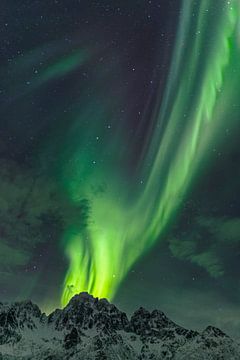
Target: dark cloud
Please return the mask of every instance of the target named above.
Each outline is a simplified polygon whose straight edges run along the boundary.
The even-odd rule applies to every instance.
[[[232,260],[234,256],[239,255],[240,229],[240,218],[229,218],[225,217],[221,218],[207,217],[196,216],[188,228],[183,231],[177,230],[178,236],[172,237],[168,240],[170,250],[173,256],[179,259],[189,261],[205,269],[212,277],[216,278],[224,275],[227,266],[227,262]],[[226,256],[226,254],[231,254],[231,256]]]
[[[223,275],[224,271],[221,261],[211,248],[204,251],[198,251],[198,242],[194,238],[191,240],[186,240],[179,238],[181,239],[173,239],[169,240],[169,247],[173,255],[179,259],[183,260],[187,260],[199,266],[204,268],[211,276],[216,277]]]
[[[79,224],[79,227],[84,227],[86,223],[89,205],[84,199],[76,204],[69,201],[60,190],[54,180],[44,175],[33,169],[27,168],[12,161],[1,160],[0,167],[0,235],[1,239],[0,246],[0,271],[11,272],[18,267],[22,267],[28,265],[32,258],[38,246],[45,244],[48,246],[50,241],[57,244],[62,231],[68,224],[74,222]]]
[[[236,244],[240,242],[240,218],[237,217],[233,218],[221,217],[223,218],[213,218],[209,217],[211,218],[199,218],[198,221],[199,224],[208,229],[208,230],[214,237],[218,242],[221,242],[229,245],[230,244]]]

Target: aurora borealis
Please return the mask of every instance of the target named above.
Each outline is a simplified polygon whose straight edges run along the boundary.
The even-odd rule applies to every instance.
[[[240,299],[239,290],[235,291],[234,280],[238,270],[234,260],[238,253],[240,228],[237,198],[238,167],[228,159],[239,158],[237,134],[240,112],[239,104],[240,48],[240,6],[237,0],[173,1],[136,1],[132,3],[103,2],[51,1],[45,9],[38,0],[31,5],[25,0],[19,7],[12,1],[5,10],[4,57],[0,70],[2,80],[1,133],[0,155],[1,167],[1,237],[2,281],[6,299],[35,296],[47,312],[57,305],[64,306],[75,293],[87,291],[96,296],[123,302],[124,292],[131,294],[132,278],[139,267],[149,268],[156,263],[151,276],[156,279],[151,288],[153,292],[164,291],[162,263],[172,274],[180,261],[184,273],[175,274],[177,280],[171,288],[171,298],[178,296],[178,285],[193,271],[200,274],[197,288],[198,294],[213,280],[217,296],[220,287],[229,293],[229,300],[222,303],[232,304]],[[16,291],[18,279],[29,279],[20,289]],[[173,301],[168,299],[157,306],[167,306]],[[216,176],[218,169],[230,176]],[[150,285],[142,280],[142,289]],[[188,283],[185,293],[193,289]],[[7,260],[9,253],[13,253],[12,259]],[[212,178],[216,183],[212,190]],[[137,275],[135,281],[143,276]]]
[[[199,52],[204,53],[206,44],[201,44],[201,37],[206,37],[205,18],[211,4],[204,2],[196,7],[197,19],[191,22],[191,18],[193,10],[189,4],[185,2],[180,21],[179,36],[176,41],[172,64],[170,68],[166,88],[160,107],[152,121],[154,127],[152,139],[145,152],[136,177],[144,179],[142,187],[133,198],[118,184],[122,176],[121,171],[116,180],[112,179],[106,192],[100,199],[92,199],[91,206],[93,224],[86,229],[87,233],[83,234],[68,234],[67,243],[67,250],[70,261],[70,267],[65,282],[65,288],[62,301],[65,306],[72,294],[71,289],[75,294],[84,289],[97,296],[112,298],[120,282],[137,259],[157,241],[168,223],[174,215],[193,180],[194,175],[213,140],[216,129],[225,117],[223,108],[218,116],[218,106],[222,105],[220,97],[225,90],[225,73],[230,62],[236,60],[231,52],[230,43],[236,36],[237,26],[239,19],[237,4],[227,4],[218,15],[219,19],[213,30],[215,43],[213,48],[209,50],[208,60],[201,72],[202,81],[197,85],[194,76],[202,64],[202,59],[196,56]],[[72,171],[76,177],[72,195],[81,198],[90,196],[78,194],[79,180],[83,173],[77,168],[84,160],[76,153],[76,168]],[[102,171],[103,165],[96,169],[87,182],[92,178],[101,179],[109,170]],[[159,124],[167,122],[165,130],[158,131]],[[182,47],[182,42],[189,44],[194,49],[189,50]],[[194,105],[189,104],[190,94]],[[185,58],[185,52],[188,52],[188,62]],[[175,136],[179,132],[177,146]],[[193,29],[190,37],[189,28]],[[178,75],[181,67],[182,76]],[[181,66],[185,63],[185,69]]]

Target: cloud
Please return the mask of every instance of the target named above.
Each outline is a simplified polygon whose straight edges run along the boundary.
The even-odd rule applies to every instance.
[[[205,252],[193,255],[192,255],[190,259],[192,263],[194,263],[202,267],[207,270],[210,275],[215,278],[222,276],[224,273],[223,265],[221,259],[212,251],[210,250]]]
[[[202,226],[208,229],[209,232],[214,235],[217,240],[224,243],[236,243],[240,242],[240,218],[237,217],[233,218],[222,217],[222,218],[204,218],[199,217],[198,219],[198,223]]]
[[[1,240],[0,245],[0,262],[1,266],[6,265],[7,267],[24,265],[29,259],[29,253],[19,248],[14,248],[5,243],[4,244]]]
[[[186,260],[196,265],[205,269],[211,277],[216,278],[223,276],[226,271],[228,259],[233,259],[239,253],[240,231],[240,218],[212,217],[202,217],[196,216],[186,230],[180,232],[179,228],[174,232],[174,236],[169,239],[168,238],[169,248],[173,256],[181,260]]]
[[[30,262],[37,248],[41,244],[45,244],[45,247],[49,246],[50,240],[58,246],[62,231],[71,222],[79,223],[79,227],[85,227],[88,219],[89,204],[83,199],[76,204],[71,203],[64,194],[60,190],[54,180],[44,174],[40,174],[36,170],[27,168],[12,161],[0,160],[0,271],[11,273],[20,266],[26,266]]]
[[[181,260],[187,260],[194,264],[199,266],[205,269],[212,277],[216,278],[221,276],[224,274],[223,265],[220,258],[216,255],[211,247],[204,251],[198,251],[198,239],[193,236],[191,240],[189,239],[187,240],[174,238],[169,240],[169,248],[172,254],[177,258]]]

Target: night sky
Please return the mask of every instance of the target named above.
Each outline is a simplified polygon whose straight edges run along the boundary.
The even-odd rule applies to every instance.
[[[239,128],[240,106],[240,8],[238,0],[151,0],[103,0],[99,1],[83,0],[2,0],[0,4],[1,21],[0,26],[0,246],[0,300],[12,301],[30,298],[46,312],[65,305],[74,294],[87,291],[98,297],[106,297],[128,313],[140,306],[160,309],[180,325],[200,330],[210,323],[236,337],[240,330],[240,202],[239,189],[240,173]]]

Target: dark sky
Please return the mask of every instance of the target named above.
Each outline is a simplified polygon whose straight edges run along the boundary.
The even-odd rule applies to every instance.
[[[239,34],[235,33],[240,11],[236,1],[219,0],[218,5],[210,0],[201,6],[201,1],[160,0],[108,1],[67,0],[27,1],[2,0],[0,5],[1,19],[0,102],[0,291],[1,301],[31,298],[48,312],[65,300],[66,292],[91,289],[94,295],[108,295],[121,309],[130,312],[139,306],[161,309],[171,318],[182,325],[195,329],[201,329],[211,323],[234,335],[240,331],[239,283],[240,259],[239,135],[238,127],[240,112],[237,80],[240,70],[236,60],[239,56]],[[226,41],[232,42],[231,51],[225,48]]]

